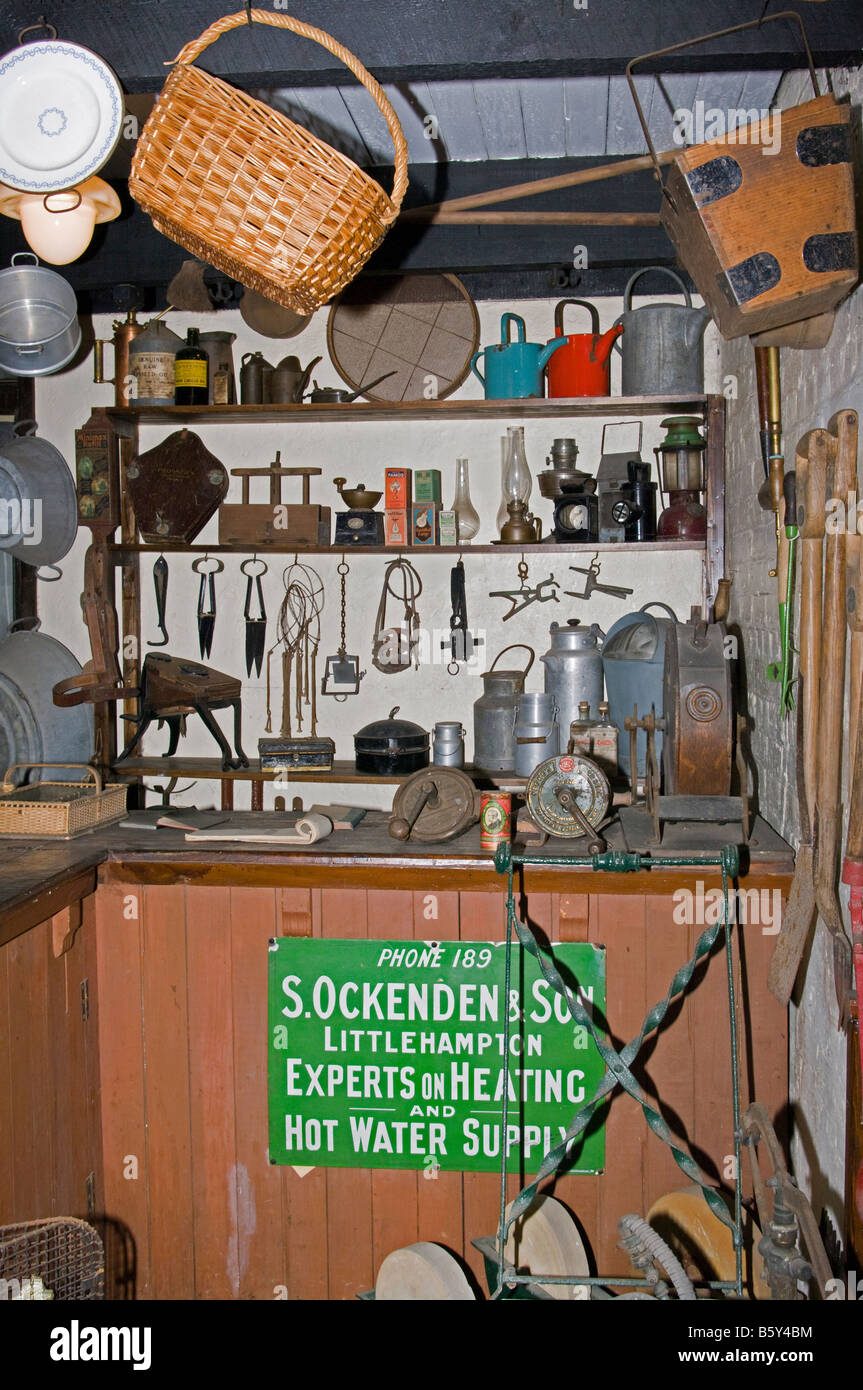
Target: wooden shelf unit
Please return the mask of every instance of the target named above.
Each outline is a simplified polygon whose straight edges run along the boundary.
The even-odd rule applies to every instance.
[[[535,398],[511,400],[434,400],[406,403],[372,402],[270,405],[236,405],[108,408],[111,419],[136,427],[140,424],[213,424],[260,423],[264,424],[373,422],[520,419],[558,419],[578,417],[636,417],[649,414],[702,413],[709,398],[703,395],[672,399],[666,396]]]
[[[531,554],[641,552],[646,555],[682,551],[704,551],[704,601],[712,601],[724,569],[724,487],[725,399],[719,394],[673,399],[651,396],[491,401],[447,400],[400,405],[365,403],[319,405],[108,408],[105,412],[115,433],[114,457],[119,479],[138,451],[139,425],[330,423],[365,420],[378,422],[477,419],[558,419],[605,416],[611,418],[690,412],[702,415],[706,432],[705,471],[706,543],[666,539],[642,544],[570,544],[539,542],[520,547],[489,544],[464,547],[468,554]],[[128,492],[122,489],[121,539],[105,545],[105,601],[116,608],[115,570],[120,570],[121,612],[120,630],[137,652],[142,651],[140,621],[140,555],[147,553],[255,553],[255,548],[216,545],[160,546],[139,543],[135,518]],[[253,809],[262,806],[263,783],[274,778],[254,767],[223,772],[218,759],[133,758],[116,769],[117,775],[213,778],[221,782],[223,808],[232,806],[235,781],[251,781]],[[118,750],[116,701],[95,705],[96,738],[102,767],[112,767]],[[333,773],[289,774],[288,781],[372,782],[380,780],[347,772],[354,764],[338,760]],[[126,641],[121,659],[125,687],[139,685],[139,657],[126,656]],[[456,556],[460,547],[406,547],[403,553],[419,560],[425,554]],[[345,547],[345,552],[397,558],[398,547]],[[340,554],[343,548],[329,545],[296,552],[304,554]],[[294,554],[295,546],[278,551],[259,546],[256,553]],[[123,702],[124,714],[137,714],[137,700]]]
[[[293,545],[276,546],[261,544],[256,546],[233,544],[190,545],[180,544],[161,545],[142,543],[113,542],[108,547],[117,564],[124,564],[124,557],[144,553],[255,554],[259,556],[277,554],[383,555],[394,558],[401,554],[419,558],[425,555],[442,555],[454,558],[460,554],[502,554],[601,553],[643,553],[704,551],[704,543],[695,541],[674,539],[664,539],[650,542],[634,543],[562,543],[551,540],[518,545],[478,544],[466,543],[460,546],[410,546],[402,547],[351,545],[341,546],[335,545],[306,547]]]

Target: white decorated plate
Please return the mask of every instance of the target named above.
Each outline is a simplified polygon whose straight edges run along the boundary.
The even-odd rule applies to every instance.
[[[97,55],[76,44],[54,41],[22,45],[0,59],[0,181],[23,192],[46,193],[65,189],[96,173],[110,157],[121,135],[124,110],[123,95],[115,74]]]

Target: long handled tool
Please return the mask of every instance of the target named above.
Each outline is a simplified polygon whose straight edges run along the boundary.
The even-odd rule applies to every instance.
[[[857,739],[851,777],[849,825],[841,880],[851,889],[849,902],[852,936],[852,953],[857,1005],[856,1025],[848,1031],[860,1050],[859,1073],[849,1050],[849,1086],[863,1077],[863,1034],[860,1029],[859,1009],[863,994],[863,720],[858,707],[856,714]],[[861,1097],[850,1092],[847,1124],[856,1132],[849,1135],[848,1153],[852,1166],[851,1176],[854,1192],[847,1194],[856,1211],[856,1222],[849,1209],[849,1225],[858,1229],[863,1221],[863,1162],[861,1158]]]
[[[844,526],[827,529],[825,545],[825,565],[817,760],[815,863],[816,898],[819,914],[833,936],[834,978],[841,1022],[846,1021],[851,975],[851,949],[845,933],[837,890],[838,857],[841,838],[841,784],[846,634],[846,538]],[[834,456],[831,496],[847,507],[850,490],[855,486],[858,420],[855,410],[842,410],[830,422]]]
[[[791,553],[787,543],[788,535],[783,525],[784,448],[782,438],[781,400],[779,366],[779,349],[775,347],[755,348],[756,377],[762,457],[766,476],[758,495],[760,505],[774,513],[776,534],[776,566],[770,572],[777,580],[780,636],[780,658],[767,666],[768,679],[779,681],[783,717],[791,706],[791,628],[789,608],[793,596],[789,590]]]
[[[768,679],[780,681],[780,705],[782,717],[785,718],[794,705],[792,673],[792,645],[795,553],[798,536],[796,493],[796,472],[792,470],[785,473],[783,479],[783,498],[780,519],[780,538],[778,551],[777,578],[778,584],[781,658],[779,662],[769,663],[767,670]]]
[[[800,614],[800,695],[798,706],[796,762],[800,831],[800,840],[795,859],[795,871],[777,943],[768,974],[768,987],[783,1007],[788,1005],[816,914],[813,831],[815,816],[816,762],[821,646],[823,545],[824,541],[827,479],[830,452],[828,434],[823,430],[813,430],[798,443],[795,466],[801,557]]]

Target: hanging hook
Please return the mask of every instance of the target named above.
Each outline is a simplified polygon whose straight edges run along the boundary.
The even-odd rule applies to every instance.
[[[251,6],[251,0],[245,0],[246,16],[248,25],[251,26],[253,24]]]
[[[195,573],[200,574],[210,574],[214,575],[220,573],[224,570],[224,563],[218,556],[210,557],[207,551],[203,556],[199,556],[193,561],[192,568]],[[201,567],[209,562],[214,567],[211,569],[202,569]]]
[[[43,14],[39,19],[38,23],[27,26],[21,29],[17,35],[17,43],[21,46],[24,34],[38,30],[44,30],[48,32],[52,41],[57,40],[57,31],[55,27],[47,21]]]

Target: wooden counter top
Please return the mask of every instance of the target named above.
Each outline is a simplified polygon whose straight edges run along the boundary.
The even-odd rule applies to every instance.
[[[241,886],[351,887],[478,891],[503,887],[503,879],[495,872],[491,853],[480,848],[478,825],[453,842],[438,844],[398,843],[387,834],[385,812],[370,812],[355,830],[336,832],[316,845],[281,848],[188,844],[182,831],[168,829],[150,830],[118,824],[66,842],[50,840],[6,841],[0,850],[0,945],[94,891],[98,882]],[[525,891],[560,891],[571,875],[586,879],[581,888],[597,893],[666,893],[694,884],[699,877],[718,877],[718,869],[657,869],[644,873],[596,873],[587,867],[571,867],[530,865],[523,870]],[[766,880],[781,888],[793,872],[793,854],[789,846],[760,818],[756,819],[749,854],[743,856],[741,879],[751,888]],[[699,854],[698,827],[680,827],[664,852]],[[527,852],[540,859],[580,850],[576,842],[555,841]],[[608,829],[609,848],[625,848],[616,825]],[[703,853],[715,854],[718,841]]]

